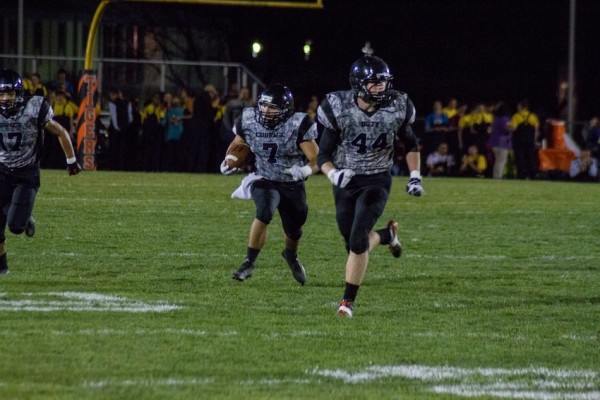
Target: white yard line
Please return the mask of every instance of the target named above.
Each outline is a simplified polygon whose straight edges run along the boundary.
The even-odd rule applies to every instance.
[[[0,311],[11,311],[15,312],[26,311],[42,312],[65,311],[75,311],[79,312],[83,311],[100,312],[127,312],[134,313],[157,312],[166,312],[181,309],[181,306],[159,301],[149,303],[116,296],[94,293],[70,292],[47,292],[43,293],[29,293],[11,294],[11,299],[0,298]],[[4,294],[2,297],[9,297]]]
[[[139,378],[137,379],[125,379],[121,380],[117,379],[113,379],[97,381],[90,381],[84,382],[83,386],[91,388],[103,388],[113,386],[136,387],[155,387],[164,386],[168,387],[175,386],[194,386],[205,385],[214,383],[214,378],[175,378],[149,379]]]
[[[515,369],[493,368],[475,368],[471,369],[446,366],[435,367],[416,365],[399,365],[395,366],[371,366],[358,371],[351,372],[344,370],[326,370],[316,369],[307,373],[340,380],[346,383],[357,384],[383,379],[396,378],[418,380],[430,386],[425,390],[437,393],[450,394],[465,397],[479,397],[484,396],[514,399],[549,400],[567,399],[572,400],[583,400],[600,399],[600,374],[596,371],[584,370],[552,369],[537,367]]]

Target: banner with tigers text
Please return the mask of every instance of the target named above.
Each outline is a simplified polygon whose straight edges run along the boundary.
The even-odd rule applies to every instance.
[[[77,147],[76,151],[78,161],[84,170],[96,170],[96,156],[95,151],[97,139],[95,129],[96,125],[97,111],[96,107],[98,82],[97,72],[92,70],[85,70],[79,81],[78,90],[80,102],[77,123]]]

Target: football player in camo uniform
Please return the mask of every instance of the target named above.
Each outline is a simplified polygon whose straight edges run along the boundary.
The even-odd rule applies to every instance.
[[[42,96],[23,98],[23,85],[21,77],[14,70],[7,69],[0,71],[0,239],[0,274],[8,273],[8,268],[5,243],[6,239],[5,230],[7,224],[10,231],[15,234],[25,233],[30,237],[35,234],[35,222],[31,216],[36,195],[40,185],[40,160],[44,129],[57,137],[67,159],[67,169],[70,175],[75,175],[82,170],[77,162],[69,134],[61,125],[54,121],[52,108]]]
[[[255,107],[247,107],[236,121],[233,129],[235,136],[230,146],[246,143],[255,157],[255,173],[262,178],[252,182],[251,195],[256,207],[256,214],[251,226],[246,253],[246,259],[238,270],[233,273],[233,279],[243,281],[252,276],[255,262],[267,238],[267,229],[277,208],[280,215],[285,235],[285,248],[282,254],[291,270],[296,281],[303,285],[307,281],[304,267],[298,258],[298,247],[302,232],[302,228],[307,219],[308,211],[304,181],[311,175],[318,171],[317,163],[318,147],[315,140],[317,136],[316,125],[306,113],[294,111],[293,95],[288,88],[280,84],[274,84],[267,87],[259,96]],[[226,175],[236,172],[236,168],[229,168],[225,159],[221,165],[221,172]]]
[[[415,108],[406,93],[393,90],[391,84],[392,76],[385,61],[375,56],[367,55],[357,60],[351,67],[350,78],[351,90],[328,93],[320,104],[317,114],[317,128],[320,136],[318,162],[320,169],[332,182],[338,228],[345,241],[348,256],[345,269],[345,292],[338,309],[338,316],[352,317],[354,301],[366,271],[370,252],[377,245],[387,245],[395,258],[400,257],[402,248],[397,235],[398,221],[390,220],[385,228],[373,231],[374,226],[383,212],[389,196],[392,182],[391,173],[395,140],[401,140],[406,150],[406,160],[410,173],[410,179],[406,188],[408,195],[419,196],[423,193],[420,171],[420,156],[417,138],[410,127],[415,119]]]

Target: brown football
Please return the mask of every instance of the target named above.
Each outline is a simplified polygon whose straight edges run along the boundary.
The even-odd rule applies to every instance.
[[[252,155],[250,148],[247,144],[236,144],[229,147],[226,153],[228,157],[226,158],[227,164],[230,168],[241,168],[245,167],[249,165],[251,161]]]

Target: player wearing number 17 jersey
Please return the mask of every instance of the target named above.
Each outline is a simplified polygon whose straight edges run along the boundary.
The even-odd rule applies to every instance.
[[[295,280],[304,285],[306,278],[305,270],[298,258],[297,253],[303,226],[307,219],[308,211],[304,182],[308,176],[318,171],[317,162],[318,147],[315,140],[317,135],[315,124],[306,113],[294,112],[293,96],[290,89],[280,84],[274,84],[267,87],[259,96],[256,107],[252,108],[245,108],[235,123],[234,130],[235,136],[231,145],[247,143],[255,157],[255,174],[260,177],[251,184],[251,195],[256,207],[256,214],[251,226],[246,253],[246,260],[232,276],[236,280],[243,281],[252,276],[256,259],[267,238],[267,229],[277,208],[281,218],[284,231],[285,248],[282,254],[291,270]],[[226,159],[221,165],[221,173],[228,175],[236,171],[227,166]]]
[[[6,274],[8,269],[5,243],[6,239],[5,230],[7,224],[11,233],[18,234],[25,232],[29,236],[35,235],[35,224],[31,216],[35,197],[40,186],[40,159],[44,129],[58,138],[67,159],[67,169],[70,175],[75,175],[81,171],[76,159],[69,134],[62,126],[52,119],[53,113],[52,109],[42,96],[23,98],[23,83],[21,77],[13,70],[5,69],[0,72],[0,274]]]
[[[351,90],[328,93],[318,108],[317,125],[320,136],[318,162],[320,169],[332,181],[338,228],[345,241],[348,257],[345,270],[345,292],[338,309],[338,316],[352,317],[354,302],[366,271],[370,251],[379,244],[388,246],[393,256],[397,258],[401,255],[401,245],[397,237],[398,223],[391,219],[385,228],[373,231],[375,224],[384,211],[390,192],[392,180],[390,171],[392,166],[395,140],[402,141],[406,150],[406,161],[411,172],[407,190],[408,195],[419,196],[423,193],[420,174],[420,156],[417,138],[411,128],[415,115],[415,108],[406,93],[393,90],[391,84],[392,76],[386,63],[378,57],[367,55],[356,61],[351,67],[350,76]]]

